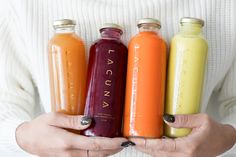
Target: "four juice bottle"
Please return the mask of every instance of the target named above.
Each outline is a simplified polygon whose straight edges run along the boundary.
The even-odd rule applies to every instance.
[[[85,48],[81,39],[74,33],[75,21],[67,19],[54,21],[55,36],[50,40],[48,48],[49,52],[49,63],[52,111],[61,112],[72,115],[84,114],[93,117],[94,122],[83,134],[89,136],[97,136],[112,137],[121,136],[123,104],[124,100],[127,58],[127,49],[120,39],[120,37],[123,33],[121,27],[115,24],[106,24],[100,30],[102,38],[94,43],[90,49],[89,67],[87,77],[87,90],[85,90],[86,82],[86,69]],[[136,137],[157,138],[162,136],[163,132],[163,126],[162,117],[164,108],[164,104],[166,72],[166,44],[158,32],[161,27],[159,20],[148,18],[140,20],[138,24],[139,34],[132,38],[129,44],[128,67],[127,71],[125,108],[124,113],[124,125],[123,132],[125,137]],[[202,20],[194,18],[181,18],[181,31],[172,39],[167,81],[166,104],[165,114],[193,114],[199,112],[202,89],[207,53],[207,43],[202,35],[201,30],[204,24]],[[172,137],[180,137],[188,135],[191,130],[183,128],[181,129],[176,129],[165,126],[165,135]],[[85,92],[87,92],[86,106],[84,111],[85,97]]]
[[[162,136],[163,132],[163,122],[162,118],[164,110],[165,81],[166,77],[166,64],[167,56],[166,49],[167,49],[165,41],[161,37],[158,30],[162,27],[158,20],[149,18],[144,18],[146,19],[142,19],[138,22],[139,34],[132,38],[129,44],[128,51],[128,61],[126,93],[125,105],[124,118],[124,137],[136,137],[157,138]]]

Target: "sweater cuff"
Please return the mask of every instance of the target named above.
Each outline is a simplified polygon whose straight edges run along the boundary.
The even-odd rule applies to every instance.
[[[26,153],[23,149],[22,150],[18,144],[17,145],[16,136],[16,130],[18,126],[24,122],[31,120],[29,119],[25,120],[15,119],[7,119],[9,120],[4,120],[4,122],[0,124],[5,126],[3,127],[6,129],[0,129],[0,145],[4,147],[7,150],[13,152],[19,152]]]
[[[229,100],[221,104],[220,112],[221,116],[221,123],[226,124],[232,125],[235,129],[236,127],[236,113],[235,115],[236,111],[236,98],[232,98],[234,99],[229,99]],[[236,156],[236,143],[232,148],[223,154],[218,157],[232,157]]]
[[[221,123],[226,124],[232,125],[236,130],[236,115],[230,115],[226,117],[221,120]]]
[[[220,110],[221,118],[221,122],[224,124],[229,124],[235,127],[236,129],[236,113],[235,115],[236,111],[236,98],[230,100],[229,101],[222,104]]]

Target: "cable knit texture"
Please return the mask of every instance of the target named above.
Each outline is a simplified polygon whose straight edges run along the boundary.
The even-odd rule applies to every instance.
[[[216,119],[224,123],[228,123],[236,126],[236,0],[7,0],[0,0],[0,88],[0,150],[9,151],[22,151],[17,145],[15,138],[15,128],[24,121],[28,121],[40,114],[46,112],[50,112],[50,100],[47,57],[47,44],[49,40],[53,35],[53,31],[52,24],[54,20],[65,18],[75,19],[78,24],[76,28],[76,32],[84,41],[88,50],[93,41],[100,37],[98,30],[101,25],[106,22],[112,22],[117,23],[123,26],[125,30],[123,37],[123,41],[127,44],[131,37],[137,33],[136,23],[141,18],[150,17],[159,19],[162,23],[161,34],[168,44],[173,36],[178,32],[179,26],[179,18],[186,16],[197,17],[205,20],[204,34],[208,41],[209,47],[208,64],[205,78],[204,93],[202,99],[202,111],[207,112]],[[139,152],[132,148],[128,148],[114,156],[119,157],[145,157],[146,155]],[[235,156],[235,155],[232,150],[230,155]]]

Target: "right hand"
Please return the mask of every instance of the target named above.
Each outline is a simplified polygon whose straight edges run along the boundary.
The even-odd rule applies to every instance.
[[[114,154],[122,150],[121,144],[128,140],[124,138],[115,138],[93,137],[87,137],[69,132],[64,129],[82,130],[86,129],[90,124],[88,118],[81,116],[71,116],[59,113],[49,113],[40,116],[30,122],[26,122],[22,124],[17,128],[16,133],[16,137],[18,145],[24,150],[32,154],[38,155],[42,157],[79,157],[77,156],[86,157],[103,157]]]

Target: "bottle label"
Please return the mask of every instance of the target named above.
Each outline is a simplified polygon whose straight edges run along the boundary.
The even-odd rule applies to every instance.
[[[138,80],[139,64],[139,50],[138,52],[139,47],[137,44],[134,48],[134,65],[133,70],[132,85],[132,95],[131,102],[132,100],[131,105],[132,103],[134,107],[135,106],[137,101],[137,84]]]
[[[97,107],[94,117],[99,119],[101,122],[105,122],[116,119],[115,118],[114,115],[114,111],[116,107],[114,103],[114,99],[116,99],[114,93],[115,95],[115,86],[117,78],[118,68],[117,69],[118,64],[115,60],[118,54],[117,52],[116,54],[114,49],[107,49],[103,57],[104,58],[99,66],[101,66],[100,68],[104,70],[99,70],[100,74],[98,74],[102,79],[102,80],[99,91],[102,93],[101,98],[98,105],[101,107]]]

